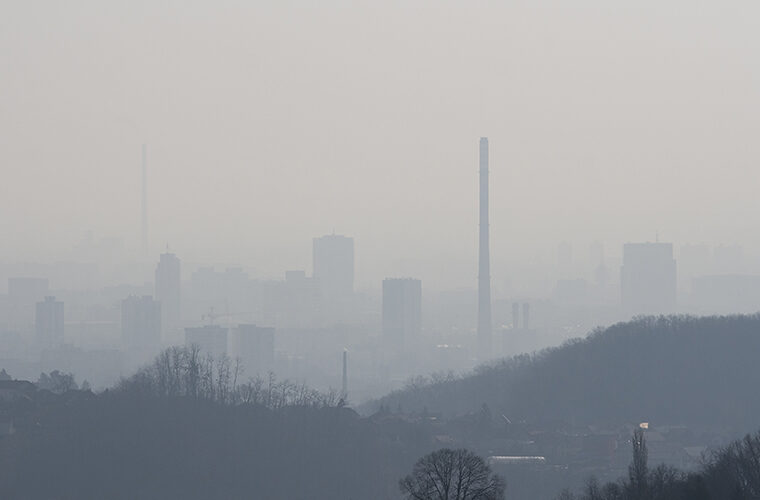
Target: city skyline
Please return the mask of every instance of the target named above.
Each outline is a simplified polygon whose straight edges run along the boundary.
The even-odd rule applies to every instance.
[[[760,371],[760,200],[760,84],[760,1],[555,0],[502,2],[238,0],[36,1],[0,2],[0,385],[0,498],[73,498],[454,500],[717,500],[760,497],[758,466],[760,399],[755,387]]]
[[[122,17],[104,8],[92,9],[92,25],[80,10],[52,8],[58,23],[39,22],[32,6],[14,6],[4,18],[18,21],[2,26],[7,41],[0,50],[13,77],[0,82],[2,149],[0,160],[13,173],[0,202],[0,223],[10,238],[0,251],[0,261],[71,259],[84,231],[122,240],[127,255],[140,254],[141,144],[150,145],[149,234],[150,256],[169,244],[189,262],[235,262],[273,275],[292,268],[308,268],[309,250],[300,243],[335,229],[357,241],[357,283],[362,287],[395,273],[419,276],[431,290],[473,285],[477,277],[469,264],[477,253],[476,154],[471,137],[491,137],[493,163],[511,167],[492,176],[502,191],[492,202],[492,270],[495,277],[565,240],[575,243],[602,241],[612,250],[629,241],[653,241],[658,230],[663,240],[681,243],[741,244],[751,255],[760,254],[760,232],[739,223],[745,210],[753,210],[757,129],[752,120],[760,103],[753,79],[757,69],[743,61],[760,45],[760,38],[746,23],[758,6],[746,5],[749,15],[708,5],[700,10],[683,4],[683,11],[643,5],[640,11],[606,9],[589,0],[580,6],[561,6],[549,18],[544,7],[519,4],[491,8],[451,6],[450,14],[411,8],[317,9],[307,18],[281,7],[191,8],[175,25],[167,22],[178,10],[166,4],[145,5]],[[461,30],[474,34],[453,51],[447,34]],[[49,77],[58,65],[85,68],[65,79]],[[131,33],[144,29],[152,42],[125,43]],[[444,100],[460,120],[444,120],[438,107]],[[683,40],[697,37],[706,51],[683,47]],[[26,204],[55,208],[54,213],[16,209]],[[344,60],[353,63],[347,78],[338,78]],[[608,28],[617,34],[609,44],[591,41],[606,38]],[[359,36],[356,45],[346,46],[337,41]],[[448,57],[464,68],[452,74]],[[246,218],[244,232],[230,222]],[[377,72],[364,57],[374,52]],[[242,19],[260,19],[255,30]],[[317,84],[299,77],[314,72]],[[207,80],[195,73],[205,64]],[[472,29],[485,21],[489,29]],[[60,54],[55,46],[72,48]]]

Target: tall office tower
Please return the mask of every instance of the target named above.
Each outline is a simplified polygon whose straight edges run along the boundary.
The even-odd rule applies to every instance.
[[[36,278],[8,278],[8,327],[11,331],[27,333],[31,335],[34,331],[36,307],[37,302],[44,300],[49,293],[48,279]]]
[[[623,246],[623,264],[621,268],[621,300],[623,309],[629,314],[652,314],[673,313],[676,308],[676,262],[673,256],[672,243],[630,243]]]
[[[245,369],[247,374],[264,374],[274,368],[274,344],[275,328],[271,327],[261,327],[251,324],[240,324],[237,328],[237,355],[241,360]]]
[[[383,284],[382,317],[382,326],[384,341],[393,349],[399,351],[419,339],[421,328],[421,280],[405,278],[403,279],[384,279]]]
[[[196,345],[200,348],[202,355],[210,354],[214,359],[227,354],[228,336],[228,329],[217,325],[207,325],[202,327],[197,327],[185,328],[185,343],[188,347]]]
[[[122,344],[130,364],[140,364],[148,361],[160,351],[161,345],[161,327],[162,323],[161,312],[161,303],[155,300],[150,296],[131,296],[121,301],[121,326]]]
[[[147,204],[147,148],[146,144],[142,144],[142,186],[141,209],[141,234],[142,258],[148,258],[148,227]]]
[[[63,344],[64,340],[64,303],[61,301],[56,301],[54,296],[45,296],[44,301],[36,303],[35,326],[36,338],[39,346],[45,348],[50,348],[57,347]]]
[[[157,300],[161,303],[162,321],[162,327],[164,334],[171,332],[179,328],[181,321],[181,266],[180,259],[174,254],[166,252],[160,255],[160,259],[155,272],[155,295]]]
[[[354,243],[353,238],[332,234],[313,239],[313,277],[317,279],[322,296],[327,300],[336,300],[348,298],[353,294],[354,270]]]
[[[479,263],[478,286],[478,322],[477,329],[478,355],[482,361],[490,356],[492,345],[492,326],[491,303],[490,272],[489,229],[489,158],[488,139],[481,136],[479,146],[479,188],[480,193],[479,218]]]

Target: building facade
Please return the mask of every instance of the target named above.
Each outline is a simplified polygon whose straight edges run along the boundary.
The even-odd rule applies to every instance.
[[[36,303],[35,320],[35,325],[36,339],[40,347],[45,348],[52,348],[60,346],[64,343],[64,303],[61,301],[56,301],[54,296],[45,296],[44,301]]]

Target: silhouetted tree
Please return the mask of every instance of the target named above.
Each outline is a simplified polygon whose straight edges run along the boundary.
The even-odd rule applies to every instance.
[[[629,467],[629,481],[627,487],[628,497],[632,500],[646,500],[648,497],[648,485],[647,481],[648,475],[648,453],[643,429],[635,428],[632,440],[633,459]]]
[[[753,435],[747,435],[742,439],[732,443],[715,454],[712,461],[706,468],[705,475],[708,486],[714,498],[747,499],[755,499],[760,498],[760,432]]]
[[[718,494],[710,495],[704,473],[694,473],[687,475],[677,469],[663,465],[658,466],[651,471],[648,467],[647,449],[643,429],[636,429],[632,439],[633,458],[629,468],[629,477],[625,480],[611,482],[601,486],[594,477],[588,480],[583,494],[575,496],[568,490],[563,490],[555,500],[713,500],[721,500],[725,499],[736,500],[752,499],[757,497],[747,496],[732,496],[728,494]],[[715,467],[714,463],[708,466],[708,470]],[[720,478],[725,478],[726,474],[719,474]]]
[[[62,394],[71,390],[77,390],[78,388],[72,373],[63,373],[57,370],[53,370],[49,375],[44,373],[41,373],[36,385],[40,388],[48,390],[57,394]]]
[[[501,477],[492,473],[491,469],[482,458],[465,449],[458,449],[454,450],[446,448],[431,453],[419,459],[414,466],[412,474],[407,476],[400,481],[400,489],[407,499],[414,500],[495,500],[504,498],[505,484]]]
[[[266,378],[254,377],[243,383],[237,382],[244,368],[238,359],[232,362],[225,354],[216,358],[202,352],[196,344],[188,347],[172,347],[162,352],[155,358],[154,362],[118,384],[117,390],[130,394],[172,399],[177,398],[186,398],[235,406],[241,404],[246,404],[274,409],[295,406],[328,407],[344,407],[336,391],[320,392],[302,383],[298,384],[287,380],[278,380],[273,372],[268,373]]]

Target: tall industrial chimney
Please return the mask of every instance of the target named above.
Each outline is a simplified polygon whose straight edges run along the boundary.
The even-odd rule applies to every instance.
[[[142,202],[141,211],[141,235],[142,257],[146,259],[148,258],[148,232],[147,201],[147,148],[146,144],[142,144],[142,197],[141,204]]]
[[[489,358],[492,347],[492,327],[491,304],[490,273],[489,228],[489,186],[488,182],[489,172],[489,158],[488,139],[481,136],[479,146],[479,248],[478,302],[478,326],[477,330],[479,354],[480,361]]]

